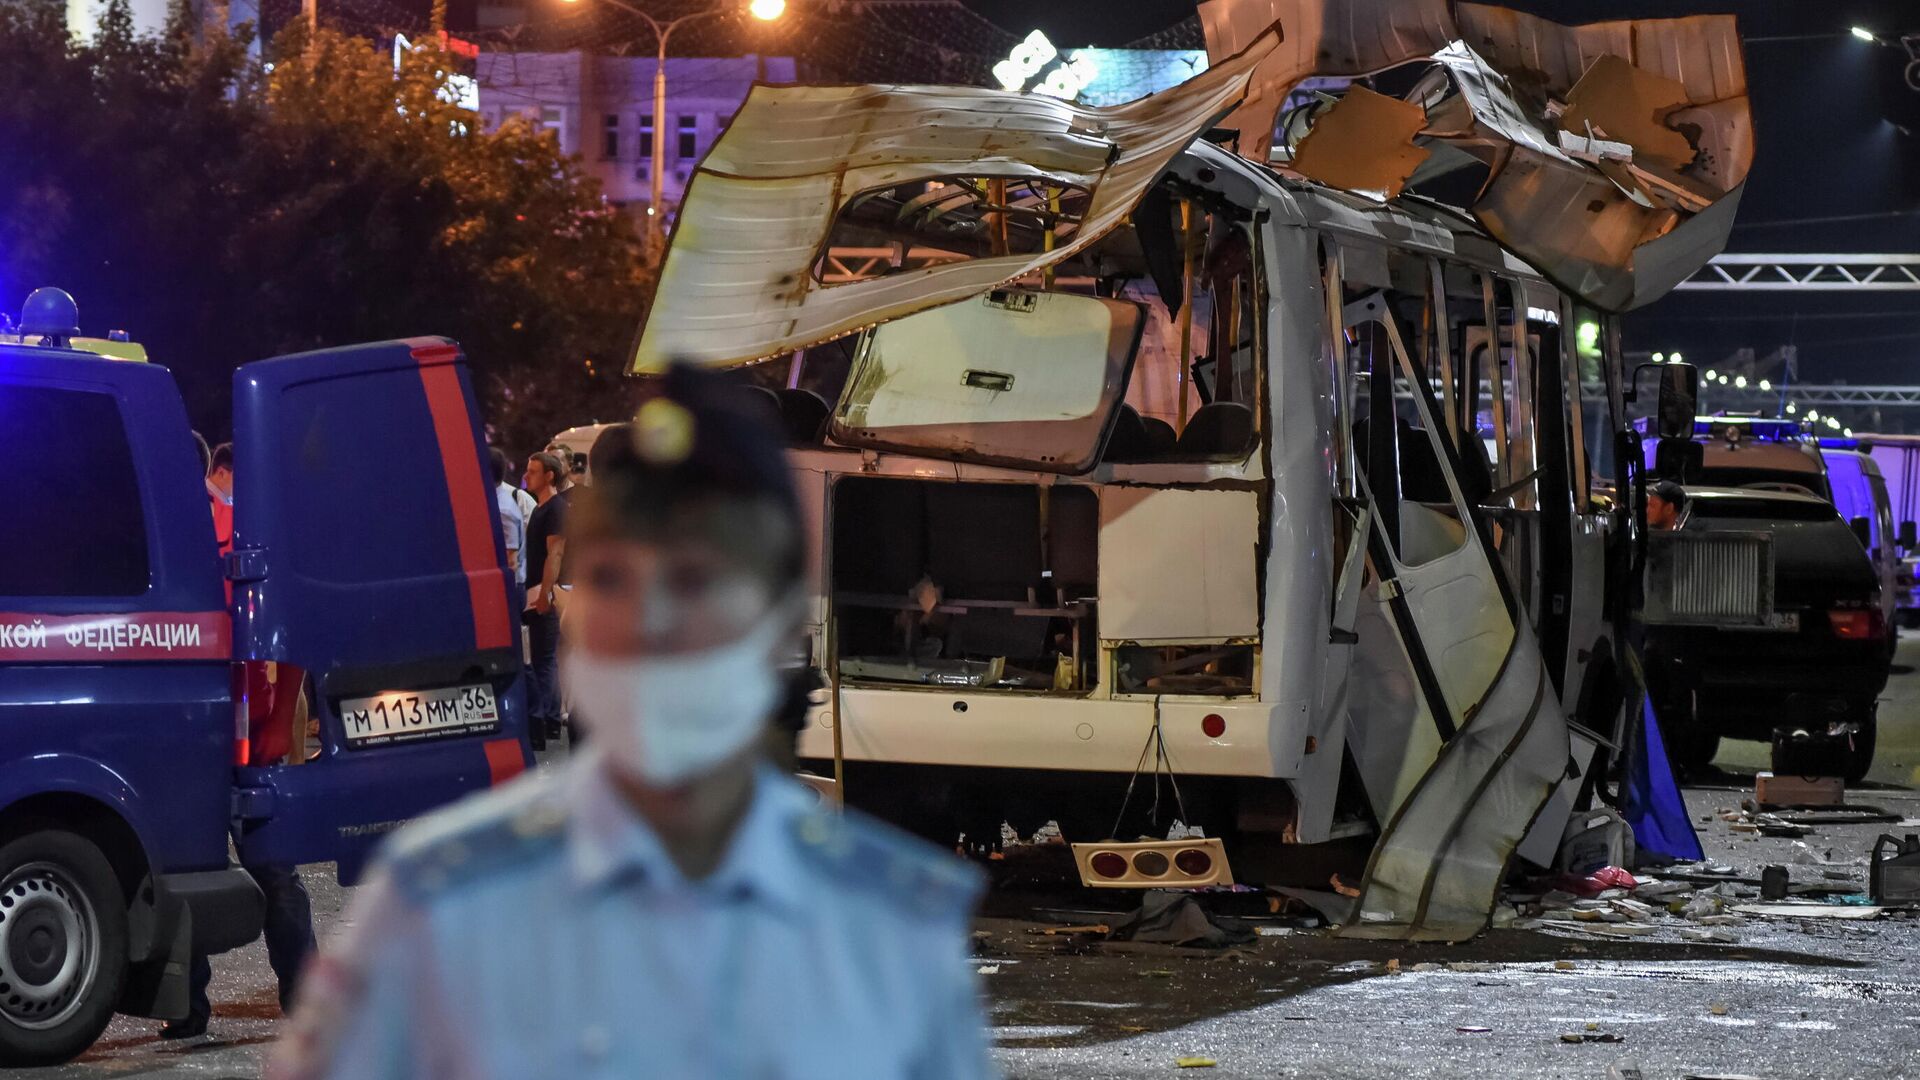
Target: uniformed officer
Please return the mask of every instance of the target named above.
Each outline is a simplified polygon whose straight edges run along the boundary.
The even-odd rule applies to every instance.
[[[803,528],[779,438],[719,377],[676,366],[606,457],[569,527],[578,629],[563,659],[576,707],[593,738],[578,757],[403,829],[352,903],[343,935],[312,968],[271,1074],[292,1077],[984,1077],[992,1072],[967,937],[979,878],[964,862],[852,811],[842,813],[766,762],[765,745],[788,683],[779,666],[796,643],[803,614]]]

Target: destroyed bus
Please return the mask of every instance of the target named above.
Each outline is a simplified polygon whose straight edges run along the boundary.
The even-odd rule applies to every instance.
[[[730,367],[781,356],[813,373],[837,353],[847,370],[830,403],[796,384],[776,392],[796,440],[792,462],[814,531],[812,657],[826,681],[799,754],[850,802],[948,844],[1058,823],[1086,885],[1179,887],[1294,878],[1316,846],[1342,841],[1365,861],[1356,932],[1456,939],[1482,929],[1513,854],[1550,863],[1600,745],[1614,742],[1625,681],[1616,660],[1619,582],[1608,578],[1608,542],[1628,513],[1614,470],[1630,381],[1620,367],[1615,316],[1549,281],[1537,264],[1630,307],[1637,271],[1592,262],[1593,235],[1498,240],[1469,213],[1408,192],[1354,192],[1315,176],[1311,130],[1282,169],[1209,128],[1260,91],[1278,39],[1271,31],[1182,87],[1128,105],[1093,110],[1042,97],[949,87],[758,87],[693,179],[634,364],[642,372],[677,359]],[[1489,88],[1485,58],[1442,40],[1416,94],[1430,119]],[[1447,121],[1481,142],[1484,101]],[[1349,101],[1350,95],[1315,123],[1334,139]],[[1640,273],[1661,262],[1642,245]]]

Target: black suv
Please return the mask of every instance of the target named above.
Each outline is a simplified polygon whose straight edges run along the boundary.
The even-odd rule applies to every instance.
[[[1808,495],[1745,489],[1692,487],[1678,530],[1650,536],[1645,605],[1647,676],[1671,759],[1684,770],[1710,763],[1722,736],[1770,741],[1779,729],[1847,737],[1847,780],[1862,779],[1873,761],[1877,698],[1890,676],[1889,628],[1878,603],[1878,580],[1861,542],[1828,501]]]

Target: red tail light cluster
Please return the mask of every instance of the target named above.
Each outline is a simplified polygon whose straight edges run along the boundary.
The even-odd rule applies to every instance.
[[[1829,610],[1828,615],[1834,635],[1843,640],[1872,640],[1886,637],[1887,627],[1882,611],[1878,607],[1868,608],[1842,608]]]

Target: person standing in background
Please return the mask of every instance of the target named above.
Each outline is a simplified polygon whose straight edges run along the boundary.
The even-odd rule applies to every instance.
[[[527,516],[517,497],[523,493],[509,482],[512,461],[502,449],[495,447],[490,449],[490,461],[496,483],[495,496],[510,567],[514,572],[516,582],[523,588],[526,584],[524,550],[527,525]]]
[[[561,717],[561,698],[558,679],[559,614],[556,605],[563,576],[566,540],[564,533],[569,499],[561,486],[567,477],[567,465],[556,455],[544,452],[528,457],[522,481],[538,504],[528,524],[525,547],[526,557],[527,605],[523,616],[529,632],[531,658],[528,667],[529,691],[530,741],[534,749],[544,749],[549,735],[557,736]]]

